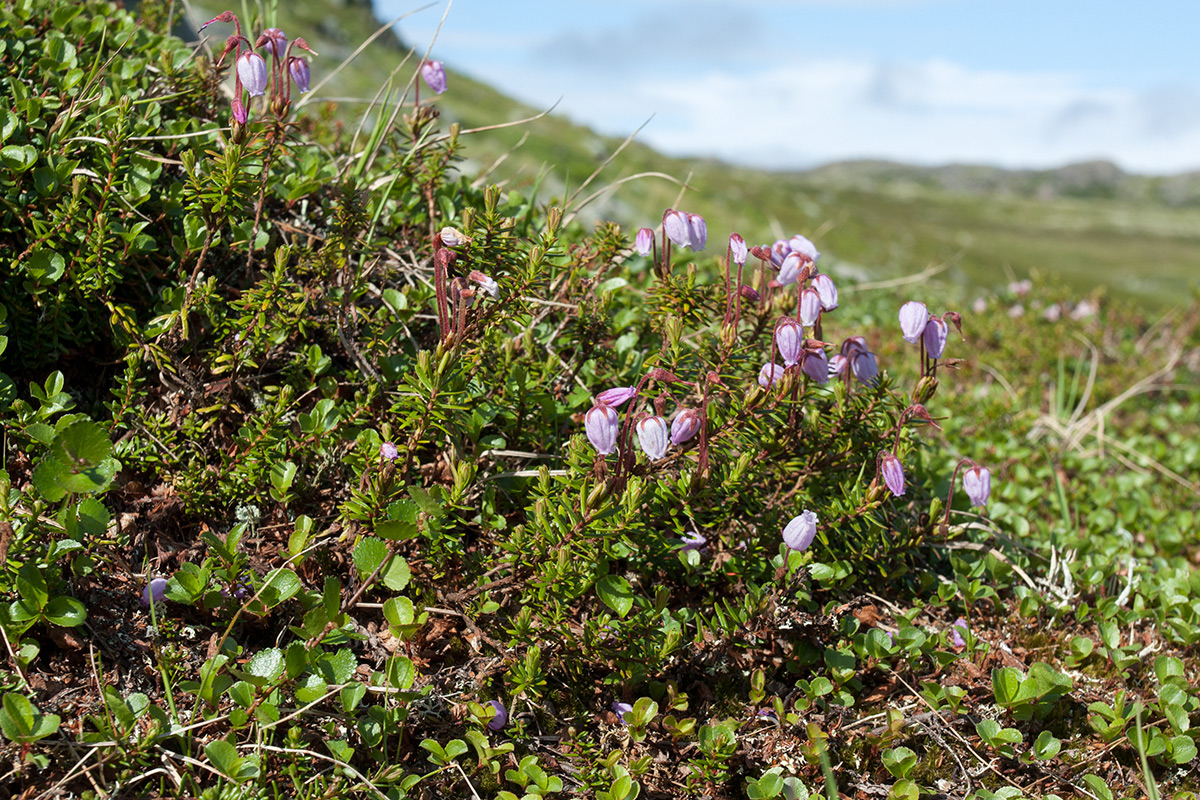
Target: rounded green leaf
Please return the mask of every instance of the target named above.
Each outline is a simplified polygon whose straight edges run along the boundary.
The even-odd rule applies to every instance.
[[[597,593],[601,600],[621,617],[625,617],[633,607],[633,595],[631,587],[628,581],[621,577],[613,575],[606,575],[596,582]]]
[[[49,601],[44,610],[44,614],[47,620],[56,625],[67,627],[75,627],[82,624],[86,620],[87,614],[85,606],[75,598],[67,596],[56,596]]]
[[[111,456],[112,444],[108,434],[103,428],[91,420],[81,419],[71,424],[58,433],[51,448],[51,452],[55,458],[72,468],[73,471],[96,467]]]

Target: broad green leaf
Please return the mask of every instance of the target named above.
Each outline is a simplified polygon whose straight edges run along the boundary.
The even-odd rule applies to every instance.
[[[631,587],[628,581],[622,577],[609,574],[597,581],[596,586],[597,593],[601,600],[621,617],[625,617],[633,607],[633,595]]]
[[[78,599],[68,596],[56,596],[50,600],[44,610],[44,614],[47,620],[56,625],[64,627],[75,627],[84,623],[87,617],[86,607]]]
[[[96,467],[110,457],[112,452],[112,444],[108,434],[104,429],[93,421],[84,419],[77,421],[58,433],[51,448],[52,455],[75,471]]]
[[[245,672],[266,683],[274,680],[284,673],[285,665],[285,659],[282,651],[277,648],[268,648],[257,653],[246,663]]]
[[[265,578],[259,598],[267,608],[272,608],[296,595],[302,587],[301,583],[296,573],[289,568],[283,567],[271,571]]]

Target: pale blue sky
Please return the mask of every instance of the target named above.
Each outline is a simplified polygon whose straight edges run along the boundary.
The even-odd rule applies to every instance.
[[[538,107],[561,100],[558,111],[609,134],[626,135],[654,114],[641,139],[669,153],[710,156],[767,167],[803,167],[845,158],[876,157],[919,163],[976,162],[1014,167],[1049,166],[1095,158],[1109,158],[1130,171],[1162,173],[1200,168],[1200,4],[1195,0],[1145,0],[1138,4],[1113,0],[744,0],[740,2],[561,2],[454,0],[432,56]],[[411,45],[426,46],[447,6],[442,2],[400,23],[400,33]],[[419,6],[406,0],[375,0],[378,15],[389,19]]]

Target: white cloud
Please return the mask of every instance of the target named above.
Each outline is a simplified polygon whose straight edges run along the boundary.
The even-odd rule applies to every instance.
[[[1015,167],[1051,166],[1104,157],[1134,171],[1169,172],[1200,166],[1200,92],[1194,86],[1142,92],[1126,89],[1096,89],[1071,74],[975,70],[942,60],[886,63],[846,59],[778,65],[754,73],[714,71],[681,76],[629,75],[617,82],[612,75],[565,74],[552,90],[540,76],[546,94],[563,95],[561,109],[576,119],[616,134],[629,132],[654,112],[655,119],[642,135],[646,141],[672,154],[711,155],[737,162],[774,167],[800,167],[841,159],[873,157],[920,163],[976,162]]]

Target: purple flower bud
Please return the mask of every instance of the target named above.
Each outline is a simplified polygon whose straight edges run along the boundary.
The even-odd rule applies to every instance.
[[[636,395],[637,391],[636,387],[616,387],[600,392],[596,397],[596,403],[618,408],[630,399]]]
[[[636,427],[640,446],[651,461],[659,460],[665,455],[670,442],[668,424],[662,416],[647,416],[637,422]]]
[[[165,592],[168,584],[168,580],[162,577],[158,577],[151,580],[143,590],[141,600],[143,606],[150,606],[151,602],[158,603],[163,601],[165,597]]]
[[[822,309],[826,311],[832,311],[838,307],[838,296],[836,287],[833,281],[826,274],[819,274],[813,278],[813,287],[819,296]]]
[[[884,453],[879,466],[879,472],[885,484],[895,497],[902,496],[905,492],[905,478],[902,464],[893,453]]]
[[[790,549],[803,552],[810,547],[816,535],[818,519],[815,513],[809,510],[805,510],[798,516],[792,519],[784,528],[782,534],[784,542]]]
[[[776,346],[786,366],[792,366],[798,363],[800,359],[804,342],[804,334],[799,324],[794,320],[788,317],[783,317],[777,323],[775,329],[775,340]]]
[[[686,247],[691,246],[692,234],[687,215],[674,209],[668,209],[664,212],[663,221],[663,227],[669,240],[679,247]]]
[[[653,253],[654,235],[653,230],[644,226],[638,232],[635,238],[635,248],[639,255],[644,256],[649,256]]]
[[[925,305],[917,301],[909,301],[903,305],[899,313],[899,319],[904,340],[910,343],[917,343],[924,331],[929,318],[929,313]]]
[[[973,506],[985,506],[990,495],[990,472],[986,468],[976,465],[965,472],[963,476],[963,486]]]
[[[855,353],[850,360],[851,369],[855,377],[864,385],[873,385],[877,378],[879,373],[878,363],[875,354],[868,351],[863,350]]]
[[[940,358],[946,346],[948,334],[948,325],[941,319],[937,317],[930,317],[923,332],[923,338],[927,354],[934,359]]]
[[[797,252],[803,255],[809,262],[814,263],[819,259],[821,254],[810,240],[801,235],[795,235],[788,240],[788,244],[792,252]]]
[[[232,101],[231,106],[232,116],[235,122],[241,125],[245,125],[248,120],[248,112],[240,97],[235,95]]]
[[[801,368],[803,372],[819,384],[824,385],[830,377],[830,363],[824,349],[817,350],[806,350],[803,357]]]
[[[431,90],[438,94],[445,92],[447,87],[447,82],[444,67],[441,61],[427,60],[421,66],[420,70],[422,77]]]
[[[685,409],[676,415],[671,426],[670,437],[673,444],[679,446],[693,438],[699,430],[702,422],[700,413],[693,409]]]
[[[772,362],[763,365],[758,376],[758,384],[764,388],[768,388],[784,376],[785,368]]]
[[[689,213],[687,216],[692,250],[697,251],[704,250],[707,242],[707,228],[705,220],[699,215]]]
[[[476,282],[484,292],[488,293],[491,297],[496,298],[499,296],[499,288],[496,281],[483,273],[473,269],[468,276],[471,280]]]
[[[956,648],[962,648],[966,646],[966,641],[964,636],[969,630],[965,618],[960,617],[953,623],[951,631],[951,641]]]
[[[743,267],[748,257],[748,249],[744,239],[740,234],[735,232],[730,235],[729,244],[731,255],[733,262]]]
[[[619,430],[619,420],[617,412],[610,406],[600,403],[588,411],[585,416],[585,431],[591,443],[600,455],[608,455],[616,450]]]
[[[268,77],[267,67],[264,59],[256,53],[247,50],[238,57],[236,66],[239,79],[243,86],[249,93],[251,97],[261,96],[265,93]]]
[[[739,290],[742,297],[748,301],[755,303],[761,302],[761,296],[759,292],[753,288],[747,285],[742,285]]]
[[[816,325],[821,309],[821,304],[820,297],[814,288],[807,288],[801,293],[800,300],[800,320],[803,325],[810,328]]]
[[[800,272],[805,263],[803,256],[795,253],[791,253],[784,257],[776,279],[781,286],[786,286],[797,282],[800,276]]]
[[[495,732],[503,729],[508,720],[508,713],[502,702],[498,700],[492,700],[487,703],[496,711],[487,725],[488,729]]]
[[[268,53],[272,54],[277,59],[282,59],[287,49],[288,40],[286,35],[280,28],[268,28],[263,31],[255,45],[257,47],[262,47]]]
[[[633,709],[633,705],[624,702],[614,701],[611,706],[612,710],[616,713],[622,723],[628,726],[628,721],[626,717]]]
[[[702,535],[693,531],[686,531],[681,539],[681,543],[680,552],[686,552],[692,550],[698,551],[707,544],[706,538]]]
[[[382,458],[389,461],[393,461],[397,459],[399,455],[397,447],[391,442],[385,442],[380,445],[380,454]]]
[[[304,93],[308,92],[310,88],[311,73],[308,61],[302,57],[293,57],[289,59],[289,73],[292,80],[299,92]]]

